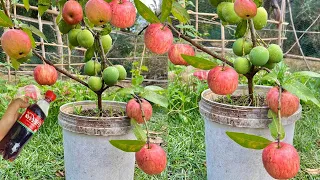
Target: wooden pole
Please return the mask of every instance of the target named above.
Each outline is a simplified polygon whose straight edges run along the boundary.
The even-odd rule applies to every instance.
[[[282,37],[283,27],[283,22],[285,22],[285,18],[286,4],[286,0],[282,0],[281,7],[281,11],[280,20],[278,26],[278,40],[277,42],[280,47],[282,47],[283,43],[281,42],[283,42],[281,38]]]
[[[44,42],[43,38],[40,38],[41,48],[43,58],[44,57],[46,57],[45,50]],[[43,31],[43,27],[41,17],[39,13],[38,12],[38,17],[39,29],[42,33]]]
[[[4,11],[8,12],[8,16],[10,17],[10,1],[8,0],[6,0],[6,10]],[[12,67],[8,66],[8,82],[11,82],[11,68]],[[6,56],[6,60],[9,65],[10,63],[10,58],[7,54]]]
[[[53,18],[53,21],[56,35],[57,41],[57,42],[59,45],[63,45],[62,35],[61,34],[58,26],[56,22],[57,16],[53,15],[52,14]],[[57,48],[58,52],[58,55],[60,59],[60,63],[63,64],[64,63],[63,48],[62,46],[58,46]],[[52,8],[55,12],[57,8],[56,7],[52,7]],[[62,64],[61,66],[59,67],[62,69],[64,68]],[[62,78],[61,73],[59,73],[60,78]]]
[[[196,8],[195,6],[196,14],[195,13],[196,17],[196,30],[198,33],[198,27],[199,29],[198,24],[199,16],[198,12],[199,0],[196,0],[196,6],[195,4]]]
[[[221,43],[222,53],[221,51],[223,58],[225,55],[225,30],[223,25],[221,23],[220,27],[221,25]]]

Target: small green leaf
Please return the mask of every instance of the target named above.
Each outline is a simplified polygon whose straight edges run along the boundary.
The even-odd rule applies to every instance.
[[[35,27],[31,25],[30,26],[29,25],[30,29],[32,32],[33,33],[38,36],[42,38],[46,41],[47,41],[47,39],[45,35],[38,29]]]
[[[235,35],[236,38],[240,38],[244,36],[247,31],[247,20],[242,20],[237,26],[236,30]]]
[[[134,92],[133,88],[122,88],[118,90],[117,93],[124,95],[134,94]]]
[[[167,108],[168,106],[168,100],[166,96],[163,96],[155,92],[147,90],[145,90],[141,95],[141,96],[149,101],[150,101],[163,107]]]
[[[147,137],[146,133],[145,133],[140,125],[133,119],[131,119],[131,125],[133,125],[133,131],[138,140],[146,142],[147,141]]]
[[[274,139],[277,140],[278,136],[278,133],[280,133],[280,140],[284,139],[285,135],[285,133],[284,128],[282,124],[280,124],[279,119],[275,113],[271,110],[269,110],[268,113],[268,118],[271,118],[272,120],[272,121],[268,126],[271,134]]]
[[[44,5],[38,5],[38,11],[40,16],[42,16],[44,13],[49,7],[50,6]]]
[[[263,149],[271,143],[273,142],[265,138],[258,136],[249,134],[234,132],[226,132],[227,135],[234,141],[243,147],[251,149]]]
[[[148,91],[155,91],[153,92],[163,91],[164,89],[163,88],[158,86],[150,85],[151,86],[146,86],[144,89]]]
[[[139,75],[135,77],[132,79],[132,85],[137,86],[141,84],[144,80],[144,77],[141,75]]]
[[[11,59],[11,63],[12,67],[16,70],[18,70],[20,66],[20,62],[19,62],[16,60],[15,59]]]
[[[156,23],[160,22],[159,18],[143,3],[139,0],[134,0],[135,5],[137,9],[137,10],[142,17],[147,21],[150,23]]]
[[[316,97],[314,95],[310,89],[303,84],[298,81],[294,80],[290,81],[286,81],[282,86],[284,89],[299,97],[302,100],[306,102],[310,101],[312,102],[319,107],[320,107],[320,103]]]
[[[126,152],[138,152],[146,143],[145,141],[135,140],[110,140],[109,142],[114,146],[119,149]]]
[[[164,0],[162,1],[161,14],[161,19],[160,17],[161,22],[167,21],[166,20],[167,18],[170,14],[172,7],[172,1],[174,0]]]
[[[5,27],[11,27],[13,26],[13,22],[11,20],[4,12],[4,11],[1,10],[0,13],[0,26]]]
[[[186,9],[181,6],[178,2],[174,1],[173,4],[171,12],[175,18],[177,18],[181,23],[185,23],[189,22],[190,18],[190,17]]]
[[[102,36],[110,34],[112,30],[112,26],[110,24],[106,24],[104,28],[100,31],[100,33]]]
[[[143,71],[149,71],[148,67],[143,65],[144,66],[141,66],[140,70]]]
[[[182,58],[190,65],[196,68],[197,68],[205,70],[209,70],[219,65],[218,64],[218,63],[207,59],[194,56],[184,55],[186,54],[181,54]]]
[[[26,10],[28,11],[30,7],[29,0],[23,0],[23,3]]]
[[[32,48],[35,48],[36,46],[34,38],[33,38],[31,30],[27,28],[22,28],[23,31],[27,33],[31,41]]]
[[[272,72],[267,74],[260,80],[264,81],[268,81],[274,83],[278,81],[277,76],[278,75]]]
[[[61,22],[62,16],[62,11],[60,11],[56,19],[56,24],[59,24],[60,20]]]
[[[320,74],[315,72],[309,71],[298,71],[300,72],[296,72],[292,74],[295,78],[302,77],[309,77],[316,78],[320,78]]]
[[[91,28],[95,27],[94,26],[94,24],[90,22],[88,18],[86,17],[84,17],[84,21],[86,25],[87,26]]]
[[[255,5],[256,3],[257,8],[261,6],[263,4],[263,0],[254,0]]]

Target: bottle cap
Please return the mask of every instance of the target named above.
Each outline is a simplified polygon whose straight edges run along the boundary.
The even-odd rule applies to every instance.
[[[51,101],[51,102],[55,100],[56,98],[56,96],[54,92],[50,90],[48,90],[45,94],[45,99],[47,99]]]

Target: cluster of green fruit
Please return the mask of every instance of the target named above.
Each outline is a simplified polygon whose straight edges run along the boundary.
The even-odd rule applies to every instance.
[[[254,26],[256,30],[260,30],[266,26],[268,18],[268,14],[264,7],[255,8],[257,6],[248,4],[248,6],[244,7],[247,10],[241,10],[244,8],[240,6],[242,5],[238,5],[234,3],[229,0],[224,0],[224,1],[218,4],[217,7],[217,13],[222,22],[223,25],[231,24],[232,25],[239,24],[242,20],[243,19],[253,19]],[[246,12],[245,14],[241,12]],[[235,11],[238,10],[238,12]]]
[[[283,54],[282,50],[280,46],[275,44],[270,44],[267,48],[263,46],[257,46],[253,48],[253,46],[252,42],[244,38],[239,38],[234,42],[233,47],[233,51],[235,55],[240,56],[235,59],[234,63],[234,67],[236,71],[240,74],[245,74],[249,72],[251,68],[252,65],[257,66],[265,67],[269,69],[273,69],[277,63],[281,62],[283,58]]]

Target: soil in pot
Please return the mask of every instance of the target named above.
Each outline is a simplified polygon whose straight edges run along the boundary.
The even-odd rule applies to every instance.
[[[96,108],[92,109],[87,109],[75,108],[72,114],[75,115],[83,116],[88,117],[100,117],[99,112],[99,109]],[[120,117],[125,116],[125,111],[119,108],[111,107],[110,108],[104,109],[102,111],[102,115],[101,117]]]
[[[210,99],[213,101],[220,103],[232,105],[243,106],[248,106],[261,107],[266,106],[265,96],[263,96],[258,94],[254,96],[253,103],[251,101],[249,97],[249,95],[235,96],[222,96],[216,99],[212,98]]]

